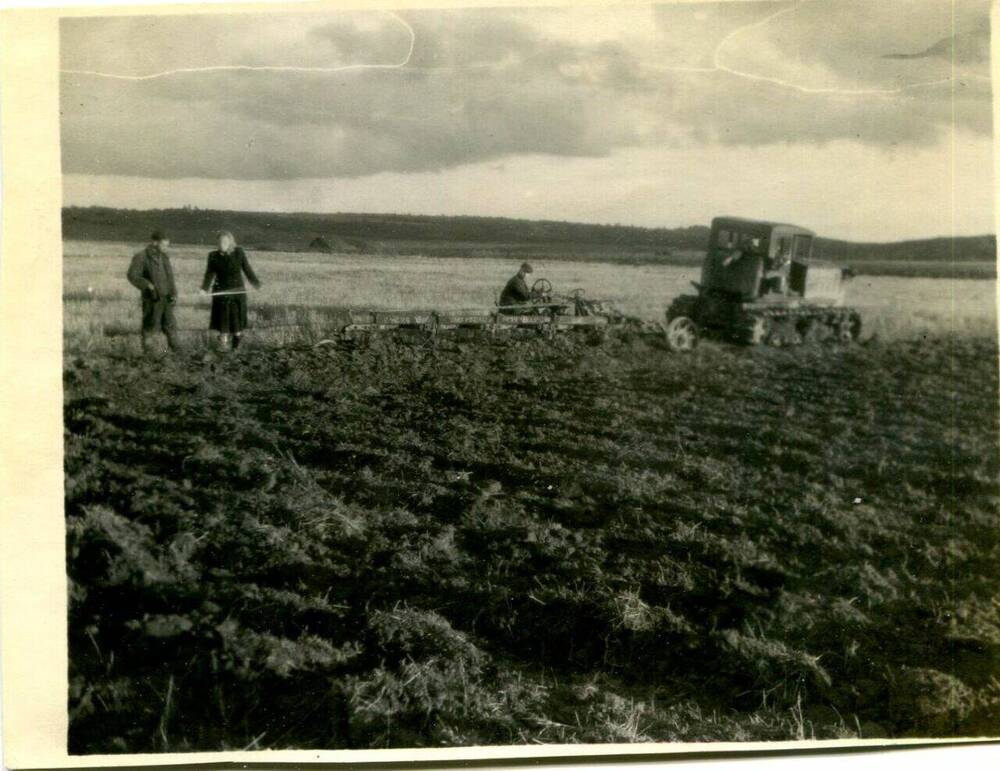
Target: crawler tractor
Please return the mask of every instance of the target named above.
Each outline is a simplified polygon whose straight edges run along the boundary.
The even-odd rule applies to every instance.
[[[677,296],[666,312],[668,344],[672,350],[685,351],[694,347],[700,336],[709,335],[747,344],[791,345],[829,340],[851,342],[859,337],[862,319],[857,311],[844,305],[845,282],[853,275],[849,269],[812,258],[814,232],[797,226],[729,217],[713,219],[707,253],[699,282],[693,284],[698,294]]]

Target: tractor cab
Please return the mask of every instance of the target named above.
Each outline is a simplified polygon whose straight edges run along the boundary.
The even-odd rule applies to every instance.
[[[801,296],[804,288],[805,267],[809,265],[815,233],[797,226],[729,217],[718,217],[713,220],[708,249],[701,276],[701,288],[722,293],[744,302],[790,296]]]
[[[844,297],[844,280],[848,275],[841,266],[813,258],[814,231],[793,225],[719,216],[713,220],[707,254],[702,270],[700,289],[710,293],[724,295],[739,302],[792,303],[803,301],[813,304],[842,305]]]

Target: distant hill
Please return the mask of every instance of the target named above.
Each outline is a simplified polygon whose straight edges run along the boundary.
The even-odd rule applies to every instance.
[[[842,262],[889,261],[928,262],[992,262],[996,260],[996,235],[981,235],[960,237],[953,239],[945,237],[931,239],[911,240],[887,243],[859,243],[826,239],[817,239],[814,251],[815,256]]]
[[[61,212],[64,239],[144,242],[152,230],[163,227],[175,243],[212,244],[219,229],[231,229],[245,246],[263,250],[342,252],[362,254],[430,254],[442,256],[501,256],[520,259],[536,255],[628,262],[690,262],[696,253],[703,252],[710,229],[702,225],[674,229],[485,217],[344,213],[275,213],[208,210],[192,208],[155,210],[127,210],[99,207],[68,207]],[[891,243],[857,243],[817,238],[815,256],[847,262],[880,261],[994,261],[997,241],[993,234],[952,239],[942,238]]]
[[[570,251],[585,245],[630,253],[668,254],[673,249],[702,250],[709,230],[703,226],[673,230],[485,217],[450,217],[341,213],[333,214],[237,212],[194,209],[124,210],[99,207],[71,207],[63,210],[63,236],[69,239],[143,242],[154,228],[164,228],[176,243],[211,244],[218,229],[232,229],[242,244],[258,248],[328,251],[322,244],[341,252],[340,245],[350,246],[342,251],[414,253],[427,253],[429,247],[436,253],[452,243],[466,247],[487,246],[499,253],[547,252],[555,245]]]

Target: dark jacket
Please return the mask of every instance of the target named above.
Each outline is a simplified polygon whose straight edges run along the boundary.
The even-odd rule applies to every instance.
[[[229,254],[217,250],[209,253],[207,266],[202,288],[207,291],[222,292],[245,289],[243,278],[244,273],[253,286],[259,289],[261,284],[250,265],[243,248],[236,247]],[[210,329],[223,333],[239,334],[248,327],[248,306],[246,294],[235,294],[213,297],[210,318]]]
[[[499,305],[501,306],[522,304],[530,302],[532,295],[525,281],[520,274],[516,274],[508,281],[501,294],[499,300]]]
[[[177,293],[174,277],[168,254],[162,251],[154,244],[150,244],[144,249],[134,255],[127,273],[127,277],[130,283],[146,295],[152,294],[153,290],[162,298],[175,298]]]
[[[208,257],[207,266],[202,286],[205,291],[224,291],[244,289],[243,273],[254,287],[259,289],[261,284],[250,265],[243,249],[237,246],[230,253],[225,253],[218,250],[211,252]]]

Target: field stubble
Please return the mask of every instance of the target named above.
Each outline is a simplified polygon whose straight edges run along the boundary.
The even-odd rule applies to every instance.
[[[138,359],[120,339],[92,341],[87,332],[115,301],[67,301],[65,421],[67,543],[70,584],[70,752],[180,751],[243,748],[429,746],[537,742],[754,740],[994,733],[1000,714],[1000,626],[996,342],[990,335],[937,333],[928,339],[883,339],[863,346],[754,350],[708,344],[682,358],[626,336],[593,347],[570,338],[485,345],[450,341],[431,349],[385,341],[358,348],[275,347],[256,336],[238,356]],[[84,275],[67,261],[67,291]],[[197,266],[178,260],[185,283]]]

